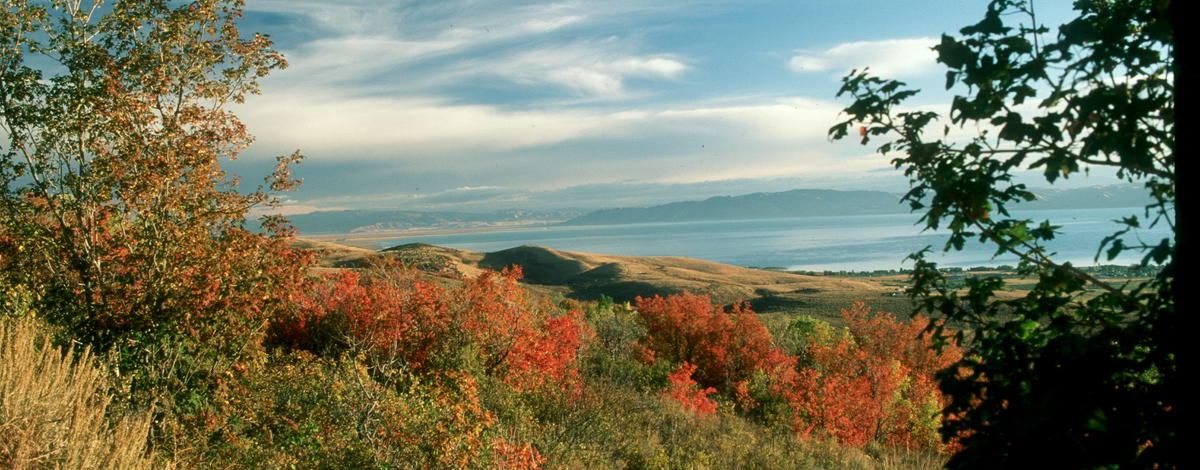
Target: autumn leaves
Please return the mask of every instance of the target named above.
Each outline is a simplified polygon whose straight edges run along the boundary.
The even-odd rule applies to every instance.
[[[934,350],[923,332],[929,320],[920,317],[901,322],[889,313],[873,312],[861,302],[841,312],[847,327],[838,329],[822,324],[808,332],[805,346],[791,355],[777,347],[772,335],[749,309],[740,303],[727,308],[712,305],[707,297],[686,294],[637,300],[637,311],[649,330],[641,345],[649,351],[641,357],[681,364],[668,377],[668,388],[662,393],[701,417],[716,412],[719,403],[730,403],[743,413],[754,415],[754,408],[772,402],[785,402],[790,409],[791,426],[802,437],[825,436],[847,445],[861,446],[873,441],[911,448],[947,450],[937,435],[942,398],[934,381],[934,374],[956,362],[961,354],[956,346]],[[752,387],[751,380],[766,381],[767,387]]]

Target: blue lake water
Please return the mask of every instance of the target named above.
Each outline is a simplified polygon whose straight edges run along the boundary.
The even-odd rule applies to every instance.
[[[938,255],[930,257],[942,266],[992,266],[1017,263],[1018,259],[1010,254],[993,257],[994,247],[970,240],[961,252],[940,253],[947,237],[944,232],[923,232],[916,224],[917,214],[882,215],[662,223],[594,226],[555,226],[493,232],[381,240],[379,248],[417,242],[482,252],[492,252],[522,245],[538,245],[565,251],[642,256],[684,256],[743,266],[780,267],[797,270],[862,271],[911,267],[911,262],[902,262],[909,253],[930,245]],[[1133,264],[1142,256],[1131,251],[1110,262],[1102,257],[1097,264],[1093,259],[1101,240],[1121,227],[1112,220],[1131,215],[1142,215],[1142,208],[1107,209],[1014,211],[1013,217],[1051,222],[1062,227],[1057,238],[1047,245],[1058,261],[1070,261],[1077,265],[1108,264]],[[1153,245],[1172,234],[1168,227],[1161,226],[1142,230],[1125,237],[1127,245],[1142,241]]]

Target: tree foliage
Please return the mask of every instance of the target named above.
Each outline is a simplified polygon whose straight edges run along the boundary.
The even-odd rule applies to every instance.
[[[175,393],[201,379],[256,346],[269,312],[286,308],[299,281],[308,256],[288,249],[289,230],[279,219],[267,218],[265,235],[244,228],[249,208],[274,202],[272,193],[295,187],[287,166],[300,155],[282,156],[276,171],[256,191],[239,191],[237,179],[221,170],[221,162],[235,158],[253,140],[242,123],[225,107],[258,92],[257,79],[286,64],[265,35],[242,36],[236,26],[243,2],[236,0],[203,0],[185,3],[152,0],[104,2],[55,0],[46,2],[6,1],[0,11],[0,128],[4,135],[0,150],[0,282],[29,293],[32,310],[60,326],[76,340],[122,354],[120,367],[139,390],[170,374],[176,377],[158,385]]]
[[[957,90],[948,115],[902,107],[903,101],[917,93],[902,83],[855,71],[845,78],[840,92],[855,99],[844,111],[847,119],[830,129],[831,138],[842,139],[857,127],[863,144],[883,138],[879,151],[897,155],[892,162],[910,178],[911,189],[904,197],[928,229],[947,228],[951,234],[944,250],[960,250],[968,240],[977,239],[1023,260],[1017,270],[1039,281],[1022,299],[1002,300],[995,298],[1004,281],[994,278],[969,280],[965,294],[951,288],[924,251],[914,254],[913,295],[919,310],[947,321],[928,327],[941,338],[963,341],[969,354],[939,377],[941,388],[952,399],[944,410],[943,438],[959,440],[963,447],[948,464],[952,468],[1012,468],[1021,466],[1174,468],[1180,450],[1176,360],[1180,350],[1171,333],[1179,325],[1175,312],[1175,239],[1128,241],[1141,227],[1159,225],[1175,228],[1175,45],[1166,2],[1144,0],[1076,1],[1077,17],[1054,31],[1038,23],[1032,0],[992,0],[982,21],[961,29],[959,38],[944,34],[935,49],[946,71],[946,88]],[[1142,184],[1155,203],[1122,219],[1095,255],[1109,260],[1126,251],[1142,254],[1141,264],[1163,264],[1162,273],[1148,282],[1119,284],[1098,279],[1071,264],[1056,262],[1043,243],[1055,238],[1061,226],[1012,216],[1008,208],[1035,196],[1014,178],[1022,170],[1039,170],[1049,184],[1102,167],[1113,168],[1120,179]],[[967,327],[959,332],[944,328],[946,323]]]

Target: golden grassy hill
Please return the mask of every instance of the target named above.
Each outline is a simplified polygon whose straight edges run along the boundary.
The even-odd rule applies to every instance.
[[[860,299],[877,308],[905,314],[910,305],[905,297],[888,296],[896,290],[873,279],[804,275],[742,267],[683,257],[645,257],[569,252],[534,246],[522,246],[490,253],[483,253],[419,244],[400,245],[380,252],[325,242],[302,240],[297,242],[298,247],[317,250],[322,255],[317,270],[360,267],[365,257],[380,255],[397,259],[433,274],[474,277],[484,269],[498,270],[516,264],[523,268],[526,283],[539,290],[559,292],[565,296],[581,300],[593,300],[604,294],[620,302],[639,296],[666,295],[685,291],[708,295],[716,302],[724,304],[747,299],[758,312],[804,313],[829,318],[836,317],[839,310]]]

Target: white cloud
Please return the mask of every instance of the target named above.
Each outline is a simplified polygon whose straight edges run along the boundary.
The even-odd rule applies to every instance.
[[[350,206],[389,201],[411,205],[426,200],[493,194],[500,199],[514,197],[498,186],[522,189],[627,180],[668,182],[850,173],[884,165],[880,159],[842,158],[864,151],[854,143],[828,144],[826,133],[842,106],[832,101],[768,95],[700,98],[704,101],[661,103],[646,82],[706,81],[695,69],[703,58],[648,47],[643,26],[621,29],[632,18],[652,10],[661,27],[673,27],[687,8],[640,0],[521,5],[483,0],[466,3],[452,2],[253,0],[247,9],[306,18],[291,25],[294,41],[284,51],[293,66],[264,82],[265,93],[236,109],[258,139],[247,157],[254,159],[300,149],[325,172],[304,175],[323,198],[301,201],[307,205]],[[876,55],[857,42],[792,59],[796,68],[835,73],[848,62],[868,58],[877,71],[906,70],[895,57],[904,48],[885,41]],[[402,193],[399,188],[421,188],[435,192],[459,186],[472,186],[434,196]],[[291,210],[309,210],[299,202]]]
[[[691,68],[680,58],[667,54],[644,55],[623,51],[625,47],[613,38],[599,41],[582,41],[569,44],[543,47],[515,54],[461,63],[456,73],[462,75],[481,75],[498,76],[516,83],[530,85],[549,84],[571,89],[586,96],[599,99],[620,99],[632,97],[625,84],[632,78],[667,80],[675,79]]]
[[[827,129],[841,108],[837,103],[798,97],[777,100],[772,102],[742,105],[728,105],[663,111],[660,116],[701,126],[709,132],[730,132],[753,139],[791,141],[801,139],[808,141],[825,138]]]
[[[507,111],[493,106],[452,104],[437,98],[363,98],[274,93],[254,100],[238,111],[258,136],[256,146],[272,149],[301,148],[307,153],[321,155],[325,158],[370,159],[407,157],[414,163],[427,159],[432,164],[444,164],[446,158],[474,159],[483,154],[550,145],[586,136],[601,130],[615,132],[631,115],[627,113],[604,113],[564,110],[524,111]]]
[[[850,168],[839,156],[855,144],[830,145],[825,135],[839,108],[835,102],[800,98],[788,98],[759,103],[626,110],[574,109],[510,110],[494,106],[457,104],[436,98],[359,98],[278,93],[254,99],[238,111],[258,137],[253,155],[274,155],[298,147],[314,161],[383,162],[406,171],[472,171],[498,164],[493,175],[505,185],[529,176],[579,185],[599,175],[654,181],[678,181],[820,173]],[[591,150],[562,148],[577,144]]]
[[[870,68],[874,75],[885,77],[909,77],[927,74],[937,70],[936,55],[930,48],[938,43],[937,39],[928,37],[897,39],[874,41],[861,41],[844,43],[822,51],[803,51],[789,59],[788,66],[792,71],[800,73],[831,73],[837,77],[853,69]]]
[[[370,88],[363,83],[393,77],[403,77],[385,87],[394,94],[420,93],[479,77],[497,77],[524,85],[553,85],[605,100],[629,96],[626,85],[628,78],[675,79],[689,68],[681,59],[672,55],[639,53],[630,38],[581,39],[562,36],[570,28],[592,26],[655,7],[638,2],[610,2],[602,4],[575,2],[514,6],[501,2],[414,4],[410,2],[366,2],[354,0],[331,5],[307,0],[257,0],[246,7],[252,11],[303,16],[321,32],[314,39],[284,51],[292,67],[275,80],[276,87],[291,86],[336,85],[342,87]],[[411,68],[424,65],[418,74],[410,74]]]

